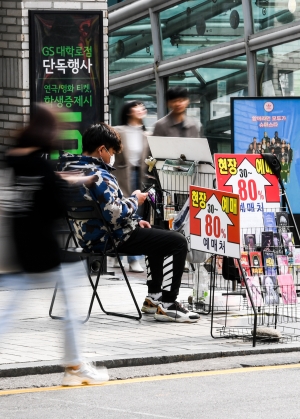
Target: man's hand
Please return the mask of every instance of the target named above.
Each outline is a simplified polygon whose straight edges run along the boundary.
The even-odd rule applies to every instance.
[[[136,196],[138,199],[138,204],[139,206],[143,204],[148,195],[148,193],[143,193],[139,190],[135,190],[132,194],[132,195],[136,195]]]
[[[140,227],[143,228],[151,228],[151,227],[150,223],[144,220],[140,220],[139,223]]]

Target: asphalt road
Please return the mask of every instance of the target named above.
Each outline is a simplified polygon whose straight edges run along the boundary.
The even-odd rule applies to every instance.
[[[186,419],[212,418],[217,419],[254,419],[258,418],[269,419],[300,419],[300,401],[299,397],[300,373],[299,353],[287,354],[283,353],[227,358],[134,368],[126,368],[110,370],[111,381],[101,386],[94,386],[71,389],[63,389],[57,385],[61,379],[61,374],[0,379],[0,387],[7,390],[0,391],[0,417],[7,419],[17,418],[32,419],[39,418],[47,419],[74,418],[137,419],[141,418]]]

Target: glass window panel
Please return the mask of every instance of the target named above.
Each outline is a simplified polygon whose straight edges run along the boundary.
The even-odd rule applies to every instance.
[[[137,100],[143,102],[147,110],[147,115],[144,119],[144,125],[148,131],[152,131],[157,118],[156,88],[155,81],[151,81],[142,85],[136,86],[131,86],[125,90],[121,90],[110,95],[110,121],[111,125],[115,126],[121,124],[120,117],[120,113],[122,106],[126,101]]]
[[[187,88],[189,91],[190,104],[187,110],[187,114],[195,119],[198,123],[200,127],[200,135],[208,139],[212,153],[219,152],[231,152],[231,128],[230,97],[237,96],[248,97],[248,89],[247,66],[246,56],[241,56],[224,61],[212,64],[206,67],[201,67],[195,70],[188,70],[169,77],[169,87],[179,85]]]
[[[296,0],[277,0],[273,1],[261,0],[257,0],[254,2],[252,2],[253,15],[254,21],[254,28],[255,32],[263,31],[264,30],[275,27],[279,27],[283,25],[300,19],[300,11],[299,2],[297,5]]]
[[[259,86],[259,96],[300,96],[300,73],[299,69],[300,61],[300,40],[296,40],[291,42],[261,50],[257,52],[257,76],[260,81]]]
[[[130,25],[119,29],[109,34],[109,71],[111,75],[113,74],[143,66],[149,64],[153,64],[153,50],[151,30],[150,18],[146,18]]]
[[[123,1],[125,0],[108,0],[108,7],[110,7],[117,4],[122,2]]]
[[[164,11],[160,13],[163,42],[163,49],[164,59],[170,58],[179,55],[188,53],[238,38],[243,36],[244,30],[243,14],[241,0],[214,0],[210,1],[204,0],[189,0]]]

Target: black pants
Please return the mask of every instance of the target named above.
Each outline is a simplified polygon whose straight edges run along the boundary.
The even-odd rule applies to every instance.
[[[140,254],[145,254],[148,258],[150,273],[147,268],[147,277],[148,293],[155,293],[162,292],[162,302],[174,302],[179,292],[187,251],[187,243],[185,238],[182,234],[172,231],[165,230],[154,227],[150,229],[137,227],[126,242],[118,246],[118,251],[135,255]]]

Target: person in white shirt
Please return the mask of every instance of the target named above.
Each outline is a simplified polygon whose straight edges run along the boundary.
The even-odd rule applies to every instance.
[[[114,127],[120,134],[123,146],[123,152],[116,155],[114,174],[118,181],[120,188],[125,196],[130,196],[131,190],[142,190],[145,179],[145,174],[148,168],[145,162],[145,160],[150,154],[147,138],[148,133],[146,131],[143,120],[147,114],[147,110],[142,102],[134,100],[125,103],[121,111],[120,119],[121,125]],[[135,272],[143,272],[143,268],[138,261],[144,256],[128,256],[129,270]],[[115,259],[113,266],[118,267],[117,261]]]

